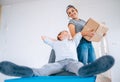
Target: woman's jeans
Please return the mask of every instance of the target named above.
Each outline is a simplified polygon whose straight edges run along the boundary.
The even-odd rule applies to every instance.
[[[90,63],[94,61],[96,58],[95,52],[93,46],[91,42],[86,40],[87,39],[82,38],[77,48],[78,57],[79,61],[83,63],[85,65]]]
[[[63,59],[65,60],[58,61],[54,63],[50,63],[45,65],[41,68],[36,69],[32,69],[34,74],[34,76],[47,76],[53,74],[58,73],[64,70],[67,71],[74,73],[77,75],[78,75],[78,70],[84,65],[82,63],[77,61],[78,60],[68,59]]]

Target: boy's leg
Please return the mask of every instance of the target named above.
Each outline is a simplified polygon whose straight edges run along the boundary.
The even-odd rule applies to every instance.
[[[103,56],[95,60],[95,61],[90,64],[84,66],[80,68],[78,72],[79,74],[79,76],[83,77],[87,77],[96,75],[104,72],[110,69],[114,64],[114,58],[113,57],[109,55],[104,55],[106,56]]]
[[[78,70],[83,66],[83,63],[73,60],[74,61],[69,61],[69,63],[65,66],[65,70],[76,74],[76,75],[80,75],[78,74]]]
[[[33,69],[34,76],[46,76],[60,72],[63,70],[63,66],[57,62],[55,63],[50,63],[45,65],[41,68],[35,69]]]
[[[20,66],[8,61],[2,61],[4,62],[0,62],[0,72],[6,75],[12,76],[23,77],[29,77],[33,76],[33,72],[31,68],[24,66]]]

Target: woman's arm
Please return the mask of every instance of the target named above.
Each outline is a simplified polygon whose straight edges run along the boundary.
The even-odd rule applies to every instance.
[[[76,34],[75,29],[75,25],[73,24],[69,24],[68,26],[70,33],[72,37],[72,39],[75,35]]]
[[[73,38],[76,34],[75,29],[75,25],[73,24],[69,24],[68,26],[70,33],[72,37]],[[82,36],[87,36],[92,37],[94,34],[93,30],[88,30],[90,31],[82,32],[81,33]]]
[[[82,30],[81,34],[82,36],[86,36],[93,37],[94,35],[94,34],[93,30],[88,30],[90,31],[85,31],[83,32]]]

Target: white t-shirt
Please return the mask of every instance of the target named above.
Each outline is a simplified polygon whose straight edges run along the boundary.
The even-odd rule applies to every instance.
[[[69,58],[71,59],[78,60],[77,54],[77,50],[76,50],[81,38],[82,38],[81,34],[79,33],[77,33],[73,39],[74,40],[68,40],[66,39],[61,41],[57,40],[59,41],[52,41],[51,39],[47,38],[44,40],[45,43],[49,45],[54,49],[56,57],[56,61],[58,61]]]

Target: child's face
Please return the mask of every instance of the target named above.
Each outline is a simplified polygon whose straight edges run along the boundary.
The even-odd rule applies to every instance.
[[[59,34],[61,35],[58,35],[59,40],[61,41],[67,39],[69,39],[69,33],[66,31],[64,31]]]
[[[73,19],[79,18],[78,17],[78,11],[77,10],[73,8],[69,8],[67,11],[68,16],[72,18]]]

